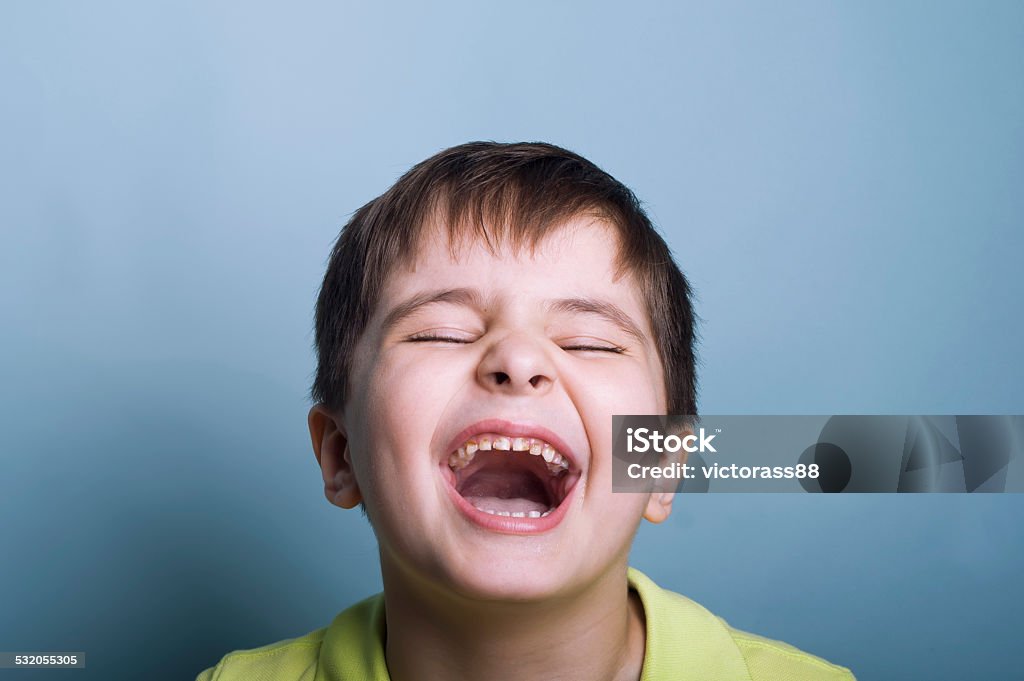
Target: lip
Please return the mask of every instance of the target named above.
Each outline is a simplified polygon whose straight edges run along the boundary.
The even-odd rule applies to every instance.
[[[482,511],[471,504],[456,490],[454,483],[455,477],[447,463],[448,455],[476,434],[493,432],[514,437],[530,437],[543,440],[551,445],[569,461],[571,474],[581,475],[577,456],[560,437],[546,428],[531,424],[517,423],[501,419],[485,419],[472,424],[461,431],[449,442],[439,463],[449,496],[465,518],[481,528],[498,533],[522,535],[541,534],[557,527],[565,517],[574,498],[579,483],[578,479],[558,506],[548,516],[537,518],[517,518],[493,515]]]

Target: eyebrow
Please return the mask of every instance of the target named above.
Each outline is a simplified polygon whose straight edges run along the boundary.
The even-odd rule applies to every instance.
[[[643,346],[650,341],[629,315],[616,305],[608,301],[584,297],[573,297],[549,301],[546,305],[547,312],[558,313],[592,315],[609,322]],[[400,303],[388,312],[381,326],[386,331],[426,306],[439,303],[448,303],[472,308],[479,311],[485,308],[486,304],[480,292],[472,288],[456,288],[430,291],[419,293]]]
[[[648,339],[631,317],[619,307],[610,302],[598,299],[577,297],[556,300],[548,303],[548,310],[552,312],[558,312],[574,314],[587,314],[596,316],[611,323],[642,345],[648,344]]]
[[[450,303],[473,308],[480,311],[484,306],[484,301],[479,291],[469,288],[456,288],[422,292],[413,296],[394,307],[385,317],[382,326],[385,332],[401,321],[410,316],[425,306],[438,303]]]

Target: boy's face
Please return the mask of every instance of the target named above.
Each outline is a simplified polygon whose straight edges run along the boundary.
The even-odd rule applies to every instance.
[[[665,413],[664,371],[653,342],[644,299],[630,275],[616,279],[617,238],[610,227],[587,217],[567,222],[532,253],[499,249],[495,256],[482,243],[466,243],[454,260],[440,230],[425,238],[413,268],[394,271],[354,354],[350,396],[342,414],[311,413],[311,425],[330,500],[347,508],[363,500],[380,544],[385,569],[446,586],[473,599],[524,600],[568,595],[623,565],[641,515],[658,522],[668,515],[671,495],[612,494],[612,414]]]

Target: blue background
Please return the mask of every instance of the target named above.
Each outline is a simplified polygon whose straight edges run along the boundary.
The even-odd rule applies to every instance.
[[[344,606],[379,588],[374,540],[363,518],[328,505],[304,427],[312,367],[311,313],[329,247],[350,212],[388,187],[411,164],[442,148],[471,139],[550,140],[588,156],[638,192],[694,282],[703,323],[701,409],[706,413],[1023,413],[1024,5],[1015,2],[527,3],[470,3],[158,3],[62,2],[4,3],[0,22],[0,650],[83,650],[89,668],[60,678],[188,678],[232,648],[255,646],[323,626]],[[1024,621],[1024,498],[1017,496],[720,496],[680,499],[668,524],[641,529],[633,564],[744,629],[779,638],[853,668],[861,678],[1003,678],[1014,668]]]

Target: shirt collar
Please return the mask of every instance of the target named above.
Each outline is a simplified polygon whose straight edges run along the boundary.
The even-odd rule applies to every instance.
[[[707,679],[731,679],[749,681],[750,677],[746,664],[727,627],[721,620],[698,604],[680,595],[661,588],[640,571],[630,568],[628,574],[629,587],[637,593],[643,605],[646,624],[646,643],[641,681],[655,681],[668,678],[678,681],[703,681]],[[378,594],[351,607],[339,614],[328,628],[323,640],[314,681],[390,681],[384,655],[386,628],[383,594]]]
[[[662,589],[640,571],[630,568],[628,575],[630,587],[637,592],[643,605],[646,622],[646,646],[641,681],[653,681],[670,678],[676,681],[702,681],[710,679],[750,680],[749,672],[741,652],[734,642],[727,625],[700,605],[681,595]]]

